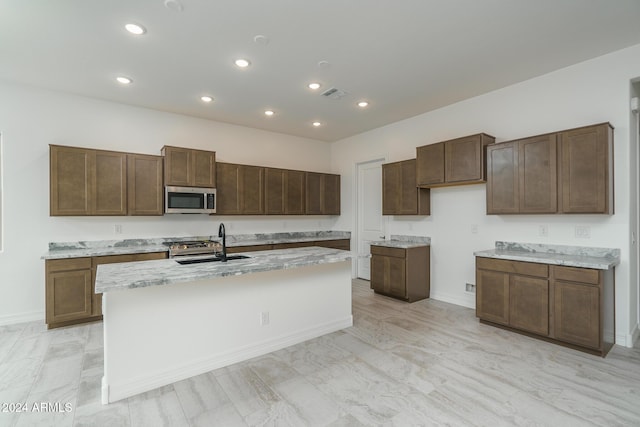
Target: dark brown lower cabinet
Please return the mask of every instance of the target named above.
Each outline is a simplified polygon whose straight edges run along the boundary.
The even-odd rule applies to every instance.
[[[46,282],[45,286],[46,300],[46,322],[49,329],[102,319],[102,294],[95,294],[95,282],[97,266],[101,264],[150,260],[167,258],[167,252],[148,253],[90,257],[46,260],[45,265]]]
[[[380,246],[371,246],[371,286],[375,292],[410,302],[421,300],[429,297],[430,289],[430,246],[424,246],[409,248],[399,248]]]
[[[46,260],[46,322],[50,327],[61,326],[74,323],[80,323],[92,317],[93,288],[90,257],[53,260]]]
[[[476,257],[476,314],[481,321],[598,355],[605,356],[615,342],[615,333],[614,274],[613,269],[605,270],[560,266]]]

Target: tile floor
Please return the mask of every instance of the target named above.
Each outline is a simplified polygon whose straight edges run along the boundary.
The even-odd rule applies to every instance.
[[[629,349],[617,346],[604,359],[477,323],[473,310],[432,300],[408,304],[372,294],[366,281],[353,281],[353,327],[238,364],[197,376],[109,405],[100,404],[100,385],[103,367],[101,322],[47,331],[41,321],[0,327],[0,420],[0,426],[279,426],[423,426],[440,425],[467,426],[640,426],[640,347]],[[11,412],[10,403],[27,403],[27,412]],[[32,406],[41,402],[53,403],[48,407]]]

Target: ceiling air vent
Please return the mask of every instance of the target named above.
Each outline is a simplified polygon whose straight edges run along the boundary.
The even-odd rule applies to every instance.
[[[327,90],[321,94],[323,96],[331,99],[338,100],[342,98],[348,94],[348,92],[339,89],[334,87]]]

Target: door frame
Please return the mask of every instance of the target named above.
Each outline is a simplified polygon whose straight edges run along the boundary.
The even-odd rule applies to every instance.
[[[375,156],[373,159],[354,161],[353,172],[354,179],[353,206],[355,207],[353,215],[354,233],[355,255],[356,261],[353,265],[353,270],[352,272],[353,278],[358,278],[359,271],[359,267],[361,260],[359,253],[361,235],[360,235],[361,213],[363,209],[360,202],[361,198],[360,189],[360,179],[359,168],[364,165],[378,162],[382,164],[387,162],[386,156]],[[383,226],[386,234],[387,223],[386,218],[383,216]],[[382,182],[381,184],[380,190],[382,193]]]

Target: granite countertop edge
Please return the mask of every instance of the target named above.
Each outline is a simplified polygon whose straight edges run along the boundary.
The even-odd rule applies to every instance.
[[[480,257],[528,262],[541,263],[545,264],[605,270],[611,269],[620,263],[619,258],[611,257],[602,257],[540,252],[530,252],[513,250],[491,249],[490,250],[476,251],[473,255]]]
[[[371,246],[379,246],[395,248],[407,249],[416,247],[429,246],[431,245],[431,238],[424,236],[400,235],[391,235],[389,240],[382,240],[369,242]]]
[[[231,261],[225,264],[216,262],[180,265],[173,259],[107,264],[98,266],[95,289],[96,293],[100,293],[164,285],[185,283],[210,279],[271,271],[284,270],[308,266],[341,262],[352,260],[353,254],[349,251],[316,247],[307,248],[271,250],[270,251],[248,252],[250,258]]]
[[[93,247],[66,249],[51,249],[41,256],[41,259],[62,259],[98,256],[121,255],[143,253],[164,252],[168,252],[168,246],[164,244],[156,242],[152,244],[145,244],[117,245],[98,247]],[[296,233],[288,237],[273,238],[237,239],[233,235],[227,236],[227,247],[238,247],[299,242],[320,241],[350,239],[350,232],[345,232],[338,231],[334,232],[319,232],[324,234],[309,236],[295,236]],[[195,237],[191,240],[202,240],[202,237]],[[206,236],[214,241],[218,238]],[[182,238],[182,240],[187,240],[190,238]]]

